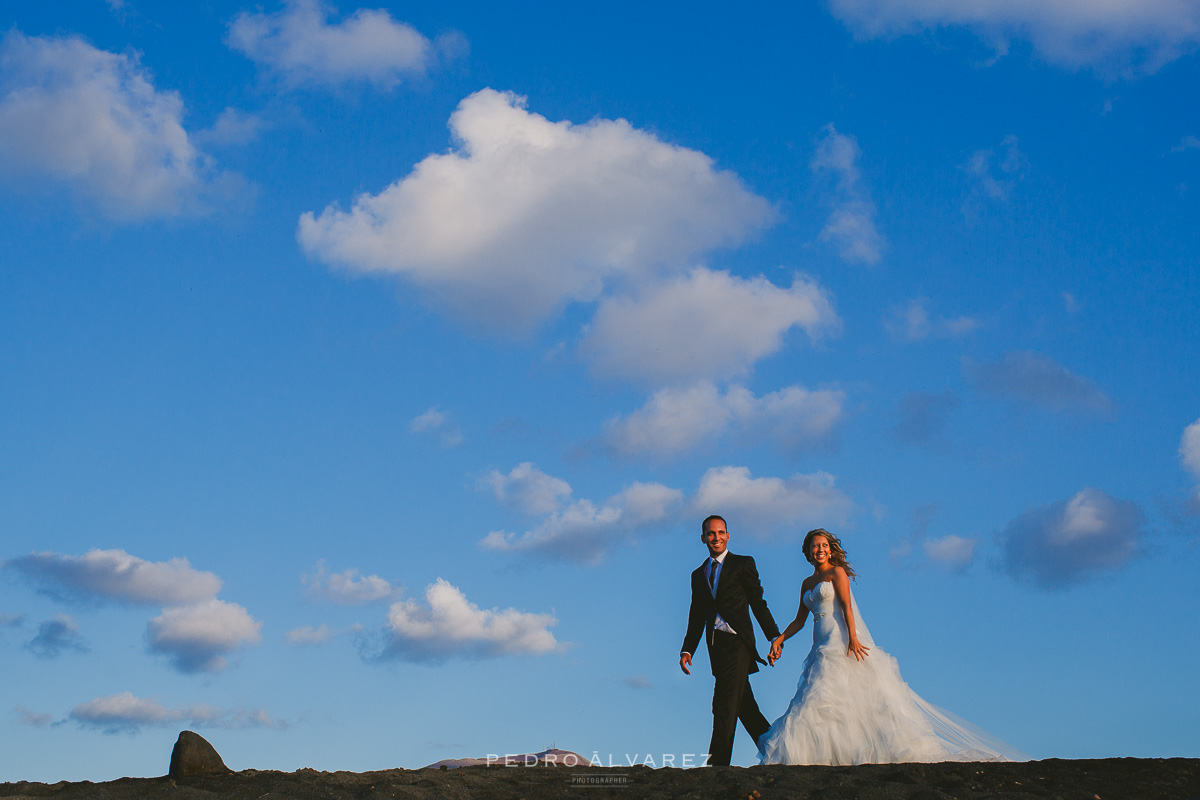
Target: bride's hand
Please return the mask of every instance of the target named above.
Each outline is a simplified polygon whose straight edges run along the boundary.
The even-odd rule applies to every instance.
[[[781,636],[773,641],[767,658],[768,664],[773,666],[774,662],[780,658],[783,644],[783,637]]]
[[[851,639],[847,652],[847,657],[853,656],[859,661],[864,660],[867,656],[870,648],[860,644],[856,637]]]

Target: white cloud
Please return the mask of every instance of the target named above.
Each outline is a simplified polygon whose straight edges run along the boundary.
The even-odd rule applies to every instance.
[[[1197,421],[1187,426],[1181,438],[1179,452],[1183,466],[1196,478],[1200,480],[1200,418]],[[1200,486],[1197,486],[1188,502],[1189,509],[1196,514],[1200,514]]]
[[[900,35],[942,27],[966,27],[1003,54],[1010,39],[1029,40],[1038,54],[1050,62],[1072,67],[1113,66],[1151,71],[1193,49],[1200,40],[1200,6],[1190,0],[1108,0],[1099,3],[1088,0],[830,0],[831,12],[863,38]]]
[[[461,590],[440,578],[426,589],[425,606],[411,599],[391,605],[386,626],[387,640],[383,650],[374,658],[436,663],[452,657],[478,658],[524,654],[541,655],[562,649],[549,629],[558,623],[552,615],[522,612],[512,608],[483,610],[468,600]]]
[[[174,558],[164,562],[150,562],[131,555],[120,549],[104,550],[93,549],[81,557],[45,552],[12,559],[7,564],[42,587],[43,591],[55,596],[70,596],[83,599],[102,598],[135,604],[156,605],[171,605],[193,603],[215,597],[221,587],[221,580],[213,573],[194,570],[186,558]]]
[[[286,632],[285,641],[291,645],[314,645],[321,644],[340,636],[359,633],[363,629],[361,625],[356,624],[344,629],[334,628],[324,623],[319,626],[301,626]]]
[[[978,390],[998,396],[1013,399],[1056,411],[1093,414],[1104,416],[1112,413],[1113,405],[1107,395],[1091,380],[1071,372],[1045,355],[1027,351],[1015,351],[1007,354],[1001,362],[985,363],[964,362],[966,376]]]
[[[712,383],[702,382],[686,389],[663,389],[653,394],[642,408],[626,416],[612,419],[605,424],[605,440],[616,452],[629,456],[648,454],[668,456],[689,450],[717,437],[735,425],[744,432],[770,441],[786,450],[792,450],[813,443],[828,435],[842,418],[846,393],[839,390],[810,390],[794,385],[759,397],[743,386],[728,386],[723,393]]]
[[[228,106],[218,116],[210,128],[197,132],[194,138],[201,143],[221,146],[242,145],[257,140],[267,124],[261,117]]]
[[[891,317],[885,321],[885,326],[894,337],[911,342],[921,341],[930,338],[956,338],[967,335],[979,327],[979,320],[966,316],[930,318],[927,306],[928,301],[922,297],[910,301],[906,307],[893,309]]]
[[[169,656],[176,668],[183,672],[218,672],[226,666],[224,654],[230,653],[247,644],[256,644],[261,641],[260,629],[263,623],[257,621],[240,605],[214,599],[197,604],[168,608],[148,623],[147,634],[151,651]]]
[[[1183,464],[1195,477],[1200,478],[1200,419],[1186,427],[1181,439],[1179,453]]]
[[[1200,137],[1193,135],[1187,135],[1182,137],[1180,141],[1177,145],[1172,147],[1172,152],[1184,152],[1191,149],[1200,149]]]
[[[61,183],[95,206],[100,214],[112,220],[125,221],[203,212],[217,196],[246,188],[236,176],[215,173],[210,159],[197,151],[182,124],[184,106],[177,93],[158,91],[136,57],[99,50],[78,37],[40,38],[9,31],[0,45],[0,167],[37,185],[45,177]]]
[[[332,10],[317,0],[287,0],[284,10],[274,14],[242,12],[230,23],[227,41],[228,45],[270,70],[290,85],[313,84],[321,86],[334,86],[363,80],[386,90],[405,78],[423,75],[435,62],[440,50],[449,54],[447,48],[436,45],[410,25],[394,20],[385,9],[360,9],[339,23],[331,24],[326,20]],[[452,36],[441,44],[459,46],[464,43],[460,36]]]
[[[39,624],[37,634],[24,647],[40,659],[53,659],[69,651],[86,653],[89,649],[79,631],[78,625],[71,617],[64,614],[58,614],[53,618]]]
[[[1007,201],[1018,182],[1024,179],[1028,166],[1028,161],[1018,147],[1018,138],[1013,135],[1008,135],[1001,142],[1002,154],[998,159],[995,150],[989,149],[975,151],[963,167],[971,182],[971,191],[974,199],[984,199],[1001,202]],[[973,209],[967,207],[968,213]]]
[[[376,602],[392,600],[402,592],[402,588],[393,585],[385,579],[377,575],[361,575],[357,569],[351,568],[337,574],[328,574],[323,561],[318,563],[313,574],[302,576],[301,581],[307,585],[310,594],[314,597],[341,605],[361,605]]]
[[[53,721],[53,716],[50,714],[35,712],[21,705],[13,706],[12,712],[19,724],[35,727],[48,727]]]
[[[202,703],[180,708],[169,708],[152,699],[138,697],[126,691],[116,694],[98,698],[76,705],[68,717],[82,726],[100,729],[106,733],[133,732],[145,727],[165,726],[186,723],[196,727],[242,728],[259,727],[286,728],[286,723],[272,720],[263,708],[222,710]]]
[[[559,508],[572,492],[570,485],[564,480],[549,475],[536,468],[531,462],[523,462],[506,474],[493,470],[481,481],[482,485],[490,488],[497,500],[510,505],[529,515],[538,515],[551,513]]]
[[[319,214],[302,214],[297,239],[312,257],[362,272],[402,274],[475,323],[506,332],[526,332],[570,301],[592,301],[602,296],[606,283],[619,278],[639,278],[662,268],[676,268],[698,253],[738,241],[772,221],[776,214],[766,201],[748,191],[734,173],[717,170],[705,154],[665,143],[622,120],[597,119],[584,124],[554,122],[525,110],[525,98],[485,88],[463,100],[449,120],[458,148],[426,157],[411,173],[375,195],[361,194],[348,212],[331,205]]]
[[[781,348],[784,336],[793,326],[803,328],[812,341],[840,329],[840,321],[826,293],[813,281],[796,275],[790,289],[779,288],[762,276],[748,280],[724,272],[697,268],[687,275],[647,288],[636,297],[611,298],[601,302],[580,349],[600,374],[635,378],[658,385],[733,376],[747,372],[756,362]]]
[[[858,162],[861,157],[861,151],[854,137],[838,133],[830,123],[825,127],[810,166],[815,175],[832,177],[834,187],[830,198],[834,208],[821,235],[821,240],[830,242],[837,248],[842,259],[851,263],[876,264],[881,258],[885,242],[875,224],[876,208],[862,182]]]
[[[1005,566],[1010,575],[1047,588],[1060,588],[1082,582],[1099,573],[1119,568],[1137,556],[1145,516],[1136,503],[1116,499],[1101,491],[1085,488],[1066,501],[1031,509],[1012,521],[1000,535]]]
[[[923,542],[923,548],[926,556],[932,560],[958,570],[965,569],[973,560],[978,542],[974,539],[961,537],[954,535],[948,535],[938,539],[928,539]]]
[[[413,419],[409,426],[410,430],[416,433],[424,433],[435,437],[444,445],[448,447],[455,447],[463,443],[463,436],[460,428],[453,420],[448,412],[444,412],[436,407],[432,407]]]
[[[530,463],[520,465],[506,476],[494,471],[489,479],[498,499],[515,502],[518,508],[529,514],[542,514],[546,517],[535,527],[520,535],[504,531],[492,531],[479,544],[486,549],[517,552],[524,551],[544,556],[593,563],[599,562],[610,547],[628,543],[639,527],[666,519],[682,499],[682,492],[657,483],[633,483],[600,505],[586,499],[568,502],[572,492],[568,483],[539,471]],[[510,493],[513,485],[520,491],[515,497]]]
[[[835,487],[835,477],[828,473],[797,474],[787,479],[772,477],[753,478],[748,467],[723,466],[711,468],[703,475],[692,503],[698,514],[722,514],[728,521],[731,529],[762,538],[780,531],[797,531],[804,526],[808,528],[845,522],[852,506],[850,499]]]

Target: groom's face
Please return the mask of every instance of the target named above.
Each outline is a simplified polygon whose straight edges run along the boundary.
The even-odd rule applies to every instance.
[[[705,524],[701,538],[707,547],[711,558],[719,557],[726,549],[729,536],[725,523],[719,520],[712,520]]]

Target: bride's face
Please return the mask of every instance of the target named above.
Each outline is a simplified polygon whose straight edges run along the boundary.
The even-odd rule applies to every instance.
[[[810,543],[810,559],[819,569],[828,565],[831,552],[829,541],[825,536],[818,535],[813,537]]]

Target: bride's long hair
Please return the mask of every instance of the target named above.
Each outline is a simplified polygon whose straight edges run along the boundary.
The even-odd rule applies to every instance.
[[[846,553],[838,538],[823,528],[817,528],[808,532],[805,537],[802,546],[805,559],[811,564],[816,565],[811,556],[811,541],[816,536],[822,536],[826,538],[830,546],[830,554],[829,563],[843,568],[849,577],[854,578],[857,574],[846,558]]]

